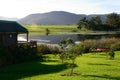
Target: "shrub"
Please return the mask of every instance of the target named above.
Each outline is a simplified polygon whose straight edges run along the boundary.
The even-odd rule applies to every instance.
[[[65,44],[63,45],[74,44],[74,41],[70,38],[65,39],[67,40],[62,40],[60,41],[60,45]]]
[[[43,54],[55,54],[63,52],[62,51],[61,47],[59,45],[55,45],[45,44],[40,44],[42,45],[38,45],[37,49],[38,53]]]
[[[110,49],[111,45],[115,43],[119,42],[119,39],[115,38],[109,38],[105,39],[99,40],[100,44],[98,45],[101,46],[102,48],[106,48]]]
[[[116,42],[115,44],[112,44],[110,49],[111,51],[115,51],[120,50],[120,42]]]
[[[72,32],[77,32],[79,30],[72,30]]]
[[[115,54],[113,50],[112,52],[110,49],[109,54],[110,58],[108,59],[114,59]]]
[[[29,43],[26,43],[22,44],[19,46],[18,47],[16,50],[17,50],[14,55],[16,59],[17,58],[19,59],[17,60],[24,61],[30,60],[37,57],[37,54],[34,50]],[[19,55],[18,56],[18,54],[19,54]]]
[[[67,38],[66,41],[67,45],[72,44],[74,44],[74,42],[71,38]]]
[[[43,44],[39,45],[38,44],[37,49],[38,53],[43,54],[51,54],[51,51],[47,45]]]
[[[55,54],[63,52],[62,51],[62,50],[60,46],[58,45],[48,45],[49,50],[50,48],[51,53]]]
[[[8,48],[4,48],[0,47],[0,53],[1,51],[0,56],[0,66],[2,66],[10,64],[14,64],[15,63],[29,61],[35,59],[38,57],[42,57],[37,55],[37,54],[30,45],[29,43],[25,43],[20,45],[19,46],[12,50]]]
[[[84,53],[90,52],[92,50],[99,48],[104,48],[102,49],[106,48],[104,49],[110,49],[112,44],[116,44],[114,43],[118,44],[119,40],[120,39],[114,38],[107,38],[107,39],[93,40],[86,40],[79,44],[83,44],[84,46],[83,45],[84,49]],[[115,46],[114,45],[114,47],[115,47]]]
[[[86,40],[83,42],[79,44],[81,45],[82,44],[84,49],[83,52],[86,53],[90,51],[92,49],[96,48],[97,46],[96,47],[97,41],[95,40]]]

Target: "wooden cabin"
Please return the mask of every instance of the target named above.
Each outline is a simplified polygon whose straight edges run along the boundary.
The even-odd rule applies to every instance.
[[[26,34],[27,40],[28,42],[28,30],[21,25],[15,21],[10,21],[0,20],[0,46],[7,48],[12,48],[17,47],[18,41],[17,40],[18,34],[24,34],[22,33]]]

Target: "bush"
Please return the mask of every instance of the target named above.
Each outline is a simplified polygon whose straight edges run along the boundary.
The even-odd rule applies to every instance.
[[[38,44],[37,49],[38,53],[43,54],[51,54],[51,51],[47,45],[43,44],[39,45]]]
[[[120,42],[116,42],[118,43],[112,44],[110,49],[112,50],[110,51],[115,51],[120,50]]]
[[[84,53],[86,53],[90,52],[90,51],[98,48],[109,49],[111,48],[111,45],[116,43],[117,45],[119,41],[119,39],[113,38],[107,38],[107,39],[93,40],[86,40],[79,44],[82,44],[84,48]],[[115,47],[115,46],[114,45],[114,47]]]
[[[114,51],[109,51],[109,57],[110,55],[109,59],[114,59],[115,55]]]
[[[29,43],[26,43],[22,44],[14,49],[12,50],[8,48],[4,48],[0,47],[0,53],[1,51],[0,56],[0,66],[4,66],[5,65],[17,63],[22,62],[29,61],[35,59],[39,57],[40,57],[42,56],[38,56],[36,52],[34,50]]]
[[[77,32],[79,30],[72,30],[72,32]]]
[[[116,43],[119,42],[119,39],[115,38],[109,38],[105,39],[99,40],[100,44],[99,43],[97,44],[103,48],[107,48],[110,49],[111,45]]]
[[[45,54],[54,54],[61,53],[62,50],[60,46],[56,45],[52,45],[44,44],[40,44],[42,45],[38,45],[37,49],[38,53]]]
[[[58,45],[48,45],[48,46],[51,51],[51,53],[55,54],[63,52],[62,51],[62,50],[60,46]]]
[[[96,47],[97,41],[95,40],[86,40],[83,42],[79,44],[81,45],[82,44],[84,49],[83,52],[86,53],[90,51],[92,49],[96,48],[97,46]]]
[[[29,43],[23,43],[25,44],[20,44],[22,45],[18,46],[18,48],[16,48],[16,52],[14,52],[15,54],[14,53],[15,58],[17,58],[19,63],[19,61],[27,61],[33,59],[37,57],[37,52],[34,51],[34,50]],[[18,56],[18,54],[19,54],[19,55]]]

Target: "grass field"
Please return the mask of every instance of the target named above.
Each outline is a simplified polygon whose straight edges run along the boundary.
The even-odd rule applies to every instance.
[[[50,34],[54,35],[55,34],[60,34],[73,33],[77,33],[83,31],[81,30],[77,29],[77,25],[25,25],[25,29],[26,27],[29,31],[31,36],[32,35],[45,35],[47,27],[50,31]],[[86,30],[82,30],[84,31]]]
[[[25,28],[28,29],[29,33],[29,35],[35,36],[34,35],[36,36],[41,35],[46,35],[46,29],[49,29],[50,33],[49,35],[55,35],[58,34],[56,35],[65,34],[92,34],[90,33],[95,34],[114,34],[118,33],[116,34],[120,33],[120,31],[94,31],[83,28],[81,29],[77,29],[77,25],[24,25]]]
[[[28,62],[17,64],[9,66],[4,67],[0,67],[0,80],[18,80],[16,79],[25,80],[120,80],[120,51],[118,51],[117,53],[116,51],[115,59],[113,60],[109,60],[107,55],[106,54],[106,53],[88,54],[84,54],[76,59],[76,67],[74,68],[74,72],[80,74],[76,76],[61,76],[61,74],[64,74],[69,72],[70,71],[65,64],[61,64],[59,58],[58,60],[58,56],[56,57],[53,55],[46,55],[46,57],[44,61],[39,60]]]

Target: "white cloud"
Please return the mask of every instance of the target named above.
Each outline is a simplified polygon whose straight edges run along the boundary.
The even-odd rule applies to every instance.
[[[58,12],[58,10],[60,11],[61,10],[70,12],[80,14],[95,14],[113,12],[120,12],[119,8],[120,6],[120,0],[0,0],[0,7],[1,13],[0,11],[0,16],[5,16],[14,17],[12,16],[19,17],[23,17],[29,14],[36,13],[41,13],[57,10]]]

